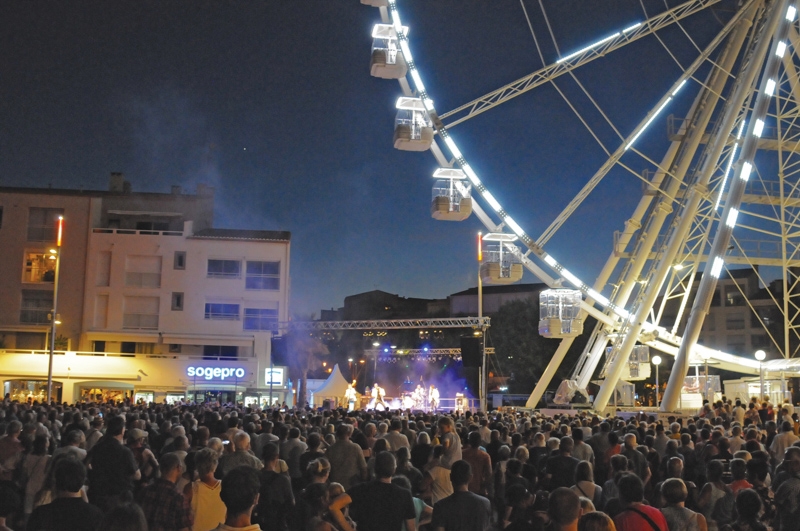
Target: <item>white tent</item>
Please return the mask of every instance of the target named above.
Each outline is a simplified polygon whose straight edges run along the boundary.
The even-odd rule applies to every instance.
[[[331,400],[332,406],[338,406],[343,399],[348,385],[348,381],[343,376],[337,363],[334,367],[330,375],[323,385],[314,391],[313,398],[314,405],[321,405],[324,400]]]

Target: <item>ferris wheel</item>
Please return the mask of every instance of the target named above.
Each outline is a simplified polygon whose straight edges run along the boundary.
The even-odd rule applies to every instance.
[[[676,411],[690,365],[710,360],[721,368],[754,375],[764,368],[771,374],[792,375],[800,373],[800,219],[800,30],[794,0],[746,0],[730,5],[717,30],[701,47],[689,34],[687,21],[724,3],[719,0],[689,0],[630,23],[548,63],[538,70],[445,113],[434,107],[435,87],[425,87],[419,67],[426,59],[416,55],[397,0],[360,0],[379,9],[381,20],[374,28],[370,71],[374,77],[398,80],[402,94],[398,99],[393,142],[395,149],[432,152],[437,162],[430,215],[439,220],[462,221],[474,215],[487,229],[492,252],[480,275],[489,282],[508,283],[521,279],[523,267],[554,289],[542,305],[555,311],[541,315],[540,334],[563,339],[526,404],[535,407],[556,374],[588,314],[598,321],[570,379],[583,389],[598,375],[602,381],[593,406],[598,410],[606,409],[621,378],[637,379],[632,369],[644,356],[645,346],[676,357],[661,406],[663,411]],[[591,63],[653,35],[674,59],[669,42],[659,36],[672,25],[687,35],[697,50],[692,61],[678,63],[680,72],[633,128],[619,130],[617,144],[606,150],[607,157],[537,239],[528,234],[490,191],[468,160],[482,158],[481,152],[464,153],[449,132],[453,127],[563,76],[571,76]],[[614,241],[614,248],[592,284],[571,271],[575,258],[549,251],[558,232],[613,171],[621,169],[635,177],[641,198]],[[748,326],[763,328],[763,348],[774,357],[765,363],[741,352],[757,346],[749,343],[729,349],[713,349],[698,343],[710,306],[729,303],[745,312]],[[668,108],[689,91],[695,92],[682,119],[667,118]],[[644,142],[657,128],[668,121],[666,145]],[[733,271],[747,267],[758,279],[756,287],[739,282]],[[728,280],[724,294],[717,291],[721,279]],[[575,111],[580,122],[590,129],[589,121]],[[646,166],[642,173],[632,171],[633,164]],[[581,85],[596,110],[599,105]]]

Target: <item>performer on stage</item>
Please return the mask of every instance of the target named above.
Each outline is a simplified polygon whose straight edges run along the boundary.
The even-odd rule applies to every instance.
[[[424,409],[425,395],[425,391],[422,385],[418,384],[415,390],[412,394],[413,401],[414,403],[414,407],[418,409]]]
[[[376,383],[375,383],[372,389],[372,397],[374,401],[373,407],[375,410],[380,403],[384,411],[388,408],[387,407],[383,400],[385,394],[385,390]]]
[[[437,410],[439,402],[439,392],[437,388],[431,384],[429,388],[428,395],[429,407],[430,411],[434,412]]]
[[[356,381],[354,380],[350,385],[349,383],[345,393],[345,401],[348,405],[348,411],[354,411],[357,398],[357,393],[355,387]]]

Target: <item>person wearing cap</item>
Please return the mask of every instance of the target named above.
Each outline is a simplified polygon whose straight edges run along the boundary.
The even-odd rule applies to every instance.
[[[126,431],[127,446],[132,452],[141,472],[141,479],[137,482],[137,486],[147,485],[155,477],[159,464],[153,452],[147,445],[148,434],[143,430],[136,428]]]

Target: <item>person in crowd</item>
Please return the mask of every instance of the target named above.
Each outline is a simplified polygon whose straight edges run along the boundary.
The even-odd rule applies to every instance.
[[[106,433],[102,439],[96,444],[87,458],[92,471],[89,478],[89,501],[105,512],[111,511],[116,504],[133,500],[133,481],[141,480],[141,473],[131,450],[123,444],[125,428],[125,418],[121,416],[115,416],[109,420]]]
[[[325,454],[322,450],[323,439],[319,433],[314,432],[309,434],[305,441],[308,447],[306,451],[299,457],[299,467],[305,473],[307,471],[309,463],[321,457],[325,457]]]
[[[104,516],[101,510],[85,501],[82,496],[82,489],[87,475],[85,466],[79,461],[69,457],[58,460],[53,472],[55,478],[56,498],[50,503],[37,507],[32,513],[26,526],[27,531],[96,531]]]
[[[644,485],[651,479],[651,472],[646,458],[638,449],[636,444],[637,438],[634,433],[627,433],[623,439],[624,447],[621,454],[628,458],[630,470],[639,477]]]
[[[298,489],[302,486],[302,480],[303,472],[300,468],[299,461],[300,457],[307,449],[307,444],[300,439],[300,430],[294,427],[289,430],[287,439],[281,444],[280,448],[281,452],[280,456],[287,464],[289,468],[289,474],[292,480],[293,488]]]
[[[383,437],[389,444],[390,451],[394,452],[396,454],[399,448],[404,447],[410,450],[411,446],[407,437],[401,433],[402,427],[402,422],[400,418],[396,418],[391,420],[388,431]]]
[[[735,522],[729,526],[725,526],[726,530],[735,531],[768,531],[769,528],[760,520],[760,514],[762,509],[761,498],[753,489],[742,489],[736,496],[736,506],[737,518]]]
[[[572,437],[563,437],[560,441],[557,455],[551,456],[547,461],[545,470],[547,487],[552,491],[560,487],[571,487],[574,483],[575,473],[579,460],[571,455],[574,445]]]
[[[579,495],[591,500],[595,507],[602,507],[603,499],[603,489],[594,482],[592,465],[587,461],[580,461],[576,467],[574,479],[574,485],[570,488]]]
[[[448,469],[441,465],[441,459],[445,452],[445,448],[441,445],[436,445],[434,449],[432,458],[424,470],[423,475],[422,490],[428,493],[425,498],[431,500],[431,505],[434,506],[436,502],[452,494],[453,490]]]
[[[126,431],[127,446],[133,454],[140,472],[140,478],[136,483],[137,489],[150,484],[155,479],[158,474],[158,462],[153,452],[146,444],[148,433],[141,429],[136,428]]]
[[[434,504],[431,527],[437,531],[488,531],[491,527],[491,506],[489,500],[468,490],[472,472],[470,464],[464,460],[459,460],[452,464],[450,472],[450,480],[453,487],[453,493]]]
[[[256,510],[257,516],[256,520],[264,531],[288,531],[288,525],[289,517],[295,505],[295,500],[288,475],[280,472],[279,467],[279,447],[273,443],[267,443],[263,448],[264,467],[260,477],[260,494]]]
[[[577,528],[578,531],[616,531],[614,523],[610,516],[602,512],[591,512],[582,515],[579,520]]]
[[[410,451],[406,447],[402,447],[396,452],[397,464],[397,469],[396,474],[407,478],[411,486],[412,495],[417,496],[422,492],[422,484],[424,477],[421,471],[414,467],[413,466],[410,461]]]
[[[670,530],[699,531],[707,531],[707,525],[704,516],[685,507],[685,503],[689,494],[685,483],[680,478],[669,478],[662,483],[661,490],[661,495],[664,500],[664,506],[661,511],[665,518]]]
[[[88,453],[104,435],[102,430],[104,422],[103,417],[95,415],[90,424],[90,429],[87,431],[85,436],[86,440],[85,448]]]
[[[736,494],[743,489],[749,489],[753,487],[753,485],[747,481],[746,477],[747,473],[747,464],[745,460],[736,458],[730,461],[730,472],[732,477],[732,481],[729,486],[732,492]]]
[[[781,426],[781,433],[774,436],[770,445],[769,446],[769,452],[776,465],[780,465],[783,460],[786,448],[791,446],[800,439],[794,432],[794,426],[792,422],[784,421]]]
[[[22,430],[22,423],[16,420],[13,420],[7,424],[4,437],[0,437],[0,481],[13,481],[18,466],[23,454],[24,448],[20,438]]]
[[[235,433],[233,442],[235,446],[234,451],[224,455],[220,458],[219,465],[223,477],[228,471],[240,466],[249,466],[253,468],[257,471],[263,469],[263,462],[258,458],[254,456],[250,450],[250,436],[244,431],[238,429]],[[299,467],[299,455],[297,463]]]
[[[396,468],[396,461],[394,455],[390,452],[382,452],[375,457],[376,461],[375,470],[376,476],[375,480],[357,485],[348,491],[352,500],[350,508],[350,515],[356,523],[359,531],[399,531],[405,521],[407,531],[416,531],[416,514],[411,492],[392,484],[391,480]]]
[[[571,429],[571,434],[574,444],[571,455],[580,461],[588,461],[593,467],[595,463],[595,456],[592,447],[583,441],[584,433],[582,427],[576,427]]]
[[[485,497],[489,495],[489,491],[491,487],[492,475],[491,460],[487,452],[481,449],[481,433],[477,430],[470,432],[468,439],[468,446],[462,449],[462,458],[470,464],[472,474],[469,486],[469,490],[474,493]],[[527,449],[521,447],[517,450],[524,450],[527,457]]]
[[[259,495],[261,487],[258,472],[252,467],[244,465],[230,470],[225,476],[222,481],[220,496],[226,508],[225,521],[219,524],[213,531],[261,531],[260,525],[252,523],[252,514],[259,500]]]
[[[190,516],[192,524],[192,531],[206,531],[214,528],[225,519],[226,510],[221,498],[221,481],[215,478],[215,473],[219,459],[216,453],[208,448],[204,448],[194,453],[194,465],[198,478],[185,486],[183,493],[185,502],[190,508]]]
[[[124,502],[116,505],[105,515],[100,525],[97,529],[105,531],[150,531],[142,509],[134,503],[130,502]]]
[[[551,491],[548,500],[548,514],[551,524],[550,529],[554,531],[577,531],[578,527],[578,523],[581,516],[581,508],[579,496],[569,488],[563,487],[559,487]]]
[[[88,452],[83,448],[85,447],[86,439],[84,432],[78,429],[76,429],[67,433],[62,439],[64,446],[56,449],[53,453],[54,458],[63,453],[72,453],[79,461],[84,461]]]
[[[37,494],[43,487],[47,476],[48,468],[48,464],[51,458],[47,453],[50,441],[49,437],[45,435],[37,435],[33,442],[31,452],[24,455],[20,465],[21,475],[21,485],[24,490],[24,512],[26,519],[33,511],[35,498]]]
[[[708,463],[706,468],[707,478],[707,482],[702,489],[698,501],[698,507],[706,518],[709,531],[716,531],[720,526],[731,522],[733,516],[732,503],[731,499],[734,495],[729,486],[725,484],[722,478],[724,471],[724,466],[722,462],[718,460],[713,460]]]
[[[444,452],[441,458],[441,466],[449,470],[454,462],[462,459],[461,441],[455,430],[455,426],[452,418],[448,416],[441,416],[437,423],[438,428],[440,432],[440,445],[444,448]]]
[[[362,449],[350,440],[354,428],[348,423],[342,423],[335,428],[336,442],[327,449],[326,456],[330,463],[331,468],[330,479],[333,482],[341,483],[347,492],[354,485],[367,479],[367,466]]]
[[[800,530],[800,447],[792,446],[785,450],[783,462],[788,476],[775,491],[775,504],[776,508],[775,527],[777,531],[793,531]]]
[[[176,489],[176,484],[184,471],[184,466],[176,453],[167,453],[162,456],[160,463],[160,472],[161,476],[154,484],[147,487],[141,492],[139,501],[145,516],[150,531],[189,531],[191,524],[190,508],[185,505],[183,496]]]
[[[644,484],[637,474],[623,474],[620,478],[618,483],[619,495],[622,511],[613,518],[617,531],[669,531],[665,517],[659,510],[644,504]]]

